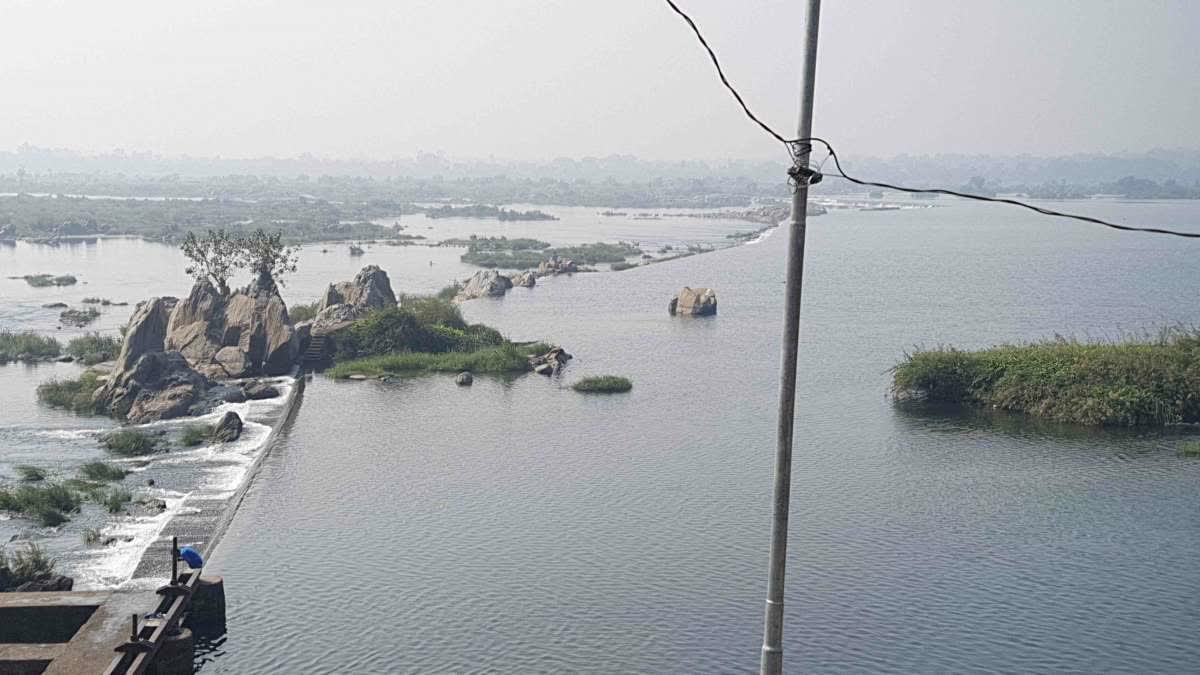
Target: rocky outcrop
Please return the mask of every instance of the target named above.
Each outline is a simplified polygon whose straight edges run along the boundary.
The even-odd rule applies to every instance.
[[[560,347],[554,347],[544,354],[529,357],[528,362],[533,371],[538,374],[549,376],[562,369],[573,357]]]
[[[185,358],[178,352],[149,351],[141,355],[131,367],[117,371],[111,376],[107,384],[96,392],[97,401],[112,417],[136,424],[179,417],[194,413],[193,406],[202,403],[209,384],[208,379],[190,367]]]
[[[276,387],[268,383],[256,380],[248,383],[242,389],[246,399],[251,400],[264,400],[278,397],[281,393]]]
[[[212,435],[215,440],[225,443],[237,440],[241,435],[243,428],[243,421],[236,412],[230,411],[225,414],[217,425],[213,429]]]
[[[717,310],[717,300],[715,292],[710,288],[696,288],[684,287],[681,292],[671,299],[667,308],[672,315],[697,316],[704,316],[715,315]]]
[[[128,323],[121,351],[114,367],[114,374],[130,370],[143,355],[153,352],[160,352],[164,350],[164,341],[168,328],[169,318],[177,304],[177,299],[170,297],[158,297],[139,303]]]
[[[512,284],[517,287],[521,287],[530,288],[535,286],[537,275],[532,271],[526,271],[512,275],[511,280]]]
[[[380,309],[395,306],[397,302],[387,273],[376,265],[370,265],[363,268],[352,281],[342,282],[329,285],[317,308],[318,313],[335,305],[347,305],[369,309]]]
[[[561,259],[556,256],[548,260],[544,261],[540,263],[537,271],[537,276],[548,276],[560,274],[569,274],[579,271],[577,264],[573,260],[567,259]]]
[[[278,375],[288,373],[296,361],[298,346],[285,304],[274,281],[268,275],[260,275],[251,285],[225,297],[210,283],[202,281],[194,285],[188,297],[176,305],[170,316],[163,348],[181,353],[193,367],[207,376],[215,378],[235,378],[256,375]]]
[[[485,297],[501,297],[513,286],[513,281],[495,270],[489,269],[476,272],[454,298],[453,302],[458,303],[473,299]]]

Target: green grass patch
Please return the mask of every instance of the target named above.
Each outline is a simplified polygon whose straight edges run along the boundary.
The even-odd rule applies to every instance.
[[[106,509],[111,514],[119,513],[124,510],[126,504],[132,501],[132,493],[127,490],[117,488],[104,493],[100,502]]]
[[[915,351],[893,368],[893,394],[900,399],[912,397],[1026,413],[1054,421],[1087,425],[1130,426],[1200,422],[1200,331],[1176,329],[1163,331],[1160,336],[1103,343],[1088,343],[1067,339],[1003,346],[977,351],[965,351],[949,348]]]
[[[30,465],[17,465],[15,469],[21,481],[26,482],[39,482],[45,480],[47,475],[44,469]]]
[[[624,377],[611,375],[585,377],[573,384],[571,388],[578,392],[587,393],[619,393],[631,391],[633,385],[630,379]]]
[[[122,345],[120,340],[113,337],[103,336],[94,332],[69,340],[66,352],[85,365],[90,365],[114,359],[118,356]]]
[[[159,437],[133,429],[122,429],[110,433],[103,437],[103,444],[108,451],[119,456],[139,456],[152,454],[158,451]]]
[[[89,481],[102,482],[109,482],[122,480],[128,475],[129,471],[112,464],[100,461],[95,461],[84,464],[80,467],[79,472],[81,477]]]
[[[193,447],[201,445],[210,439],[214,428],[210,425],[191,424],[185,427],[180,436],[180,444],[186,447]]]
[[[59,356],[61,352],[61,346],[55,338],[42,336],[30,331],[19,332],[9,331],[0,331],[0,363],[15,359],[19,356],[27,355],[36,358],[51,358]]]
[[[34,542],[26,542],[23,549],[14,547],[15,551],[10,553],[0,546],[0,578],[5,578],[9,581],[7,587],[0,585],[0,592],[15,588],[27,582],[46,579],[54,574],[55,562]]]
[[[68,514],[79,511],[80,498],[78,494],[64,485],[47,483],[22,485],[13,490],[0,490],[0,511],[7,511],[34,519],[44,526],[53,527],[69,520]]]
[[[52,407],[70,410],[78,414],[99,415],[100,411],[93,401],[93,394],[101,385],[95,372],[86,372],[76,379],[54,379],[39,385],[36,391],[38,399],[41,403]]]
[[[344,378],[357,374],[369,376],[418,374],[429,372],[457,372],[468,371],[479,374],[512,374],[530,371],[528,360],[530,355],[547,351],[550,347],[546,345],[519,345],[509,343],[468,352],[424,353],[414,352],[390,354],[361,358],[338,363],[325,372],[332,378]]]
[[[1182,457],[1196,458],[1200,458],[1200,441],[1184,442],[1177,448],[1177,454]]]

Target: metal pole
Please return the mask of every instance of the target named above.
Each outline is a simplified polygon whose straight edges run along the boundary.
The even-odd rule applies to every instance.
[[[796,385],[797,360],[805,242],[808,187],[806,180],[798,179],[792,196],[785,299],[785,315],[780,386],[770,559],[761,662],[761,675],[778,675],[782,674],[783,656],[782,640],[784,612],[784,598]],[[804,139],[811,136],[820,0],[806,0],[804,43],[804,58],[801,81],[801,101],[798,124],[798,137]],[[803,143],[798,150],[797,164],[804,168],[808,166],[810,151]]]

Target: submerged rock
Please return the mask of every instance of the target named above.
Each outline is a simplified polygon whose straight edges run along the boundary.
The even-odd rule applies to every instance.
[[[251,400],[264,400],[278,397],[281,393],[276,387],[268,383],[256,380],[243,386],[242,390],[246,399]]]
[[[717,300],[715,292],[710,288],[696,288],[684,287],[682,291],[670,300],[668,307],[669,313],[673,315],[698,316],[715,315],[717,310]]]
[[[535,373],[545,375],[550,375],[564,367],[573,357],[560,347],[554,347],[544,354],[529,357],[528,362]]]
[[[540,263],[537,272],[537,276],[548,276],[560,274],[570,274],[580,271],[578,266],[573,260],[567,259],[561,259],[556,256],[551,259]]]
[[[231,442],[237,440],[241,435],[243,428],[243,422],[239,415],[235,412],[229,410],[222,418],[213,430],[212,434],[214,439],[221,442]]]
[[[501,297],[513,286],[513,282],[509,277],[502,275],[494,269],[477,271],[454,298],[454,302],[458,303],[473,299],[485,297]]]
[[[21,584],[12,589],[12,592],[53,592],[72,591],[74,582],[72,578],[64,575],[53,575],[46,578],[28,581]]]

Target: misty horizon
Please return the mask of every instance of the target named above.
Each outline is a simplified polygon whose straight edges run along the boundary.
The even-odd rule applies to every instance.
[[[664,3],[618,2],[599,6],[511,0],[500,3],[372,3],[358,6],[210,3],[202,8],[143,3],[73,6],[17,2],[0,28],[0,56],[6,64],[6,124],[0,127],[0,147],[69,147],[91,154],[117,148],[175,156],[359,158],[374,161],[423,153],[460,158],[501,157],[521,161],[620,154],[658,161],[723,158],[776,159],[779,148],[752,125],[720,86],[702,49]],[[939,0],[914,6],[848,1],[824,8],[818,59],[815,129],[848,157],[959,154],[1066,156],[1081,153],[1141,152],[1151,148],[1195,148],[1194,120],[1200,119],[1200,5],[1187,2],[961,3]],[[798,103],[800,2],[768,2],[748,9],[710,0],[685,2],[751,106],[778,129],[793,127]]]

